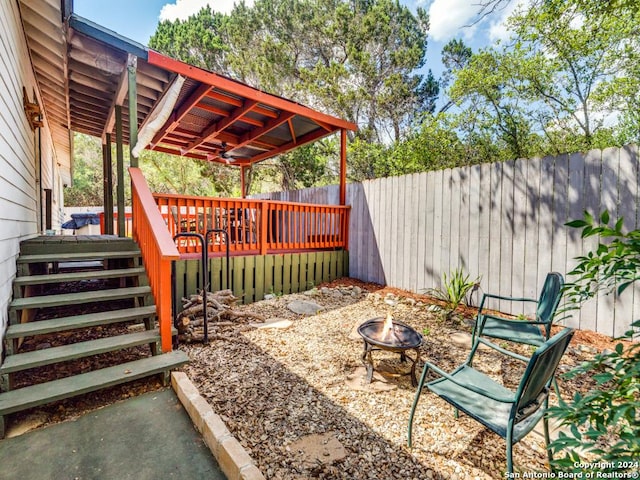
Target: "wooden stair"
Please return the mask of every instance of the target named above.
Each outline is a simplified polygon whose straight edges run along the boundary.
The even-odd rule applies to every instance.
[[[17,262],[18,272],[13,284],[14,297],[9,307],[9,322],[4,341],[5,358],[0,368],[2,387],[0,394],[0,438],[4,437],[6,415],[37,406],[161,373],[165,380],[169,371],[186,363],[189,359],[184,352],[176,351],[160,355],[160,334],[155,324],[156,310],[139,249],[131,239],[108,236],[70,236],[66,237],[41,237],[23,242]],[[62,378],[58,377],[60,363],[76,361],[100,355],[99,368]],[[32,386],[25,383],[28,371],[35,368],[48,379]],[[122,363],[117,352],[125,350],[139,359]],[[149,345],[148,354],[139,348]]]

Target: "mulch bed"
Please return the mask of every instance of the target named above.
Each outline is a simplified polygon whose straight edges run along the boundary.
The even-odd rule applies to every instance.
[[[452,343],[451,337],[471,330],[465,322],[443,320],[442,316],[429,310],[428,297],[343,279],[305,294],[287,295],[241,307],[266,318],[292,320],[294,325],[286,329],[254,329],[242,324],[211,329],[232,341],[216,339],[207,346],[196,344],[181,346],[192,360],[185,370],[269,479],[335,478],[348,479],[394,478],[502,478],[506,462],[504,441],[463,415],[457,421],[450,406],[432,394],[423,392],[414,424],[414,449],[406,448],[406,429],[415,391],[408,377],[398,374],[407,370],[395,353],[375,352],[376,370],[384,370],[381,391],[353,389],[349,381],[361,368],[362,341],[354,331],[360,322],[389,313],[423,333],[425,338],[421,356],[449,371],[460,364],[468,353],[468,346]],[[521,471],[543,471],[547,469],[542,435],[532,434],[514,448],[515,462]],[[481,357],[486,372],[513,388],[524,370],[521,362],[484,352]],[[327,455],[326,460],[299,446],[304,440],[318,436],[342,446],[343,456]],[[560,368],[565,371],[592,356],[599,349],[592,345],[579,345],[575,339]],[[312,316],[298,315],[288,310],[287,305],[294,300],[310,300],[323,306],[324,310]],[[565,398],[577,391],[586,391],[595,385],[589,378],[560,382]],[[612,343],[594,335],[602,346]]]
[[[257,329],[250,326],[251,318],[241,318],[231,325],[209,327],[214,339],[206,346],[197,343],[180,345],[192,358],[185,371],[269,479],[335,478],[351,479],[500,478],[505,468],[505,442],[462,414],[456,421],[448,404],[426,391],[422,394],[414,425],[414,449],[406,448],[406,427],[415,392],[408,376],[399,375],[408,369],[395,353],[375,352],[376,369],[383,374],[374,384],[384,386],[380,390],[354,389],[348,383],[361,369],[362,342],[354,330],[361,321],[389,313],[423,333],[425,340],[420,356],[448,370],[461,363],[468,353],[468,347],[450,341],[455,334],[471,332],[468,323],[457,320],[448,321],[428,307],[434,301],[426,296],[349,279],[341,279],[304,294],[293,294],[238,307],[240,311],[257,314],[265,318],[290,320],[294,323],[287,329]],[[158,381],[151,379],[120,386],[13,415],[10,422],[15,424],[36,416],[41,424],[55,423],[131,396],[162,387]],[[577,332],[561,366],[566,371],[615,343],[606,337],[592,332]],[[514,447],[514,458],[517,468],[523,471],[546,471],[544,446],[541,436],[533,433]],[[487,373],[513,386],[522,372],[522,363],[483,352],[482,357]],[[560,382],[565,399],[594,387],[588,377]],[[317,315],[297,315],[286,307],[294,300],[312,301],[324,307]],[[476,309],[460,310],[460,317],[472,317]],[[323,453],[313,452],[309,444],[325,445]]]

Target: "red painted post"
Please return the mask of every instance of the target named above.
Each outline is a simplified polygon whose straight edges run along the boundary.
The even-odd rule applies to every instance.
[[[340,205],[346,205],[346,173],[347,167],[346,158],[347,154],[346,149],[347,145],[347,134],[345,129],[341,129],[341,135],[340,158],[340,172],[339,201]]]
[[[260,203],[261,211],[260,220],[261,218],[260,235],[260,254],[265,256],[267,252],[268,236],[268,231],[270,212],[270,205],[268,201],[264,201]]]

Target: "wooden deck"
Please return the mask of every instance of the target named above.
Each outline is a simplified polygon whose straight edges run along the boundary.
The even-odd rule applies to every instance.
[[[208,256],[220,256],[225,253],[227,239],[231,255],[251,255],[338,250],[348,248],[349,206],[307,204],[264,200],[212,198],[164,194],[153,195],[172,237],[182,233],[208,234]],[[187,259],[192,254],[200,254],[202,250],[201,242],[195,238],[180,238],[177,243],[180,255]]]

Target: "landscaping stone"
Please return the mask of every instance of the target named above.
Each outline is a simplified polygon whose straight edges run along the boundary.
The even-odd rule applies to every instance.
[[[460,347],[470,350],[471,347],[472,335],[466,332],[456,332],[450,335],[450,339],[451,343]],[[491,350],[487,345],[480,344],[478,349],[487,351]]]
[[[322,434],[313,434],[302,437],[288,447],[293,454],[300,456],[300,462],[310,466],[320,464],[330,464],[343,459],[347,456],[347,451],[339,440],[334,432],[329,432]]]
[[[259,329],[285,329],[290,327],[294,323],[290,320],[279,318],[273,318],[267,320],[263,323],[250,323],[249,326]]]
[[[287,305],[287,308],[291,311],[297,314],[304,315],[314,315],[325,308],[315,302],[295,300]]]
[[[397,385],[390,383],[388,379],[383,374],[376,370],[374,370],[371,383],[366,382],[366,377],[367,374],[365,366],[357,367],[353,374],[348,375],[345,381],[345,385],[352,390],[359,391],[374,392],[372,393],[389,391],[397,389]]]

